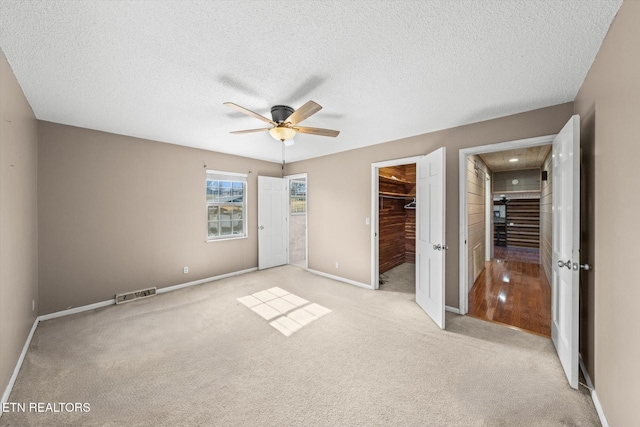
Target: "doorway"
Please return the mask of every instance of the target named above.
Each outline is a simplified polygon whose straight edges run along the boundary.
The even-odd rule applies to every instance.
[[[380,267],[379,257],[380,247],[379,234],[380,180],[379,173],[381,168],[411,164],[415,163],[415,198],[405,191],[397,196],[407,199],[411,198],[416,207],[415,232],[415,301],[436,324],[441,329],[445,329],[445,254],[448,247],[445,234],[446,224],[446,147],[441,147],[425,155],[376,163],[372,163],[372,211],[373,225],[371,229],[372,267],[371,288],[380,289],[379,275]],[[366,218],[364,223],[369,224],[371,218]]]
[[[371,279],[372,289],[397,290],[415,298],[416,279],[415,274],[415,241],[416,163],[423,156],[416,156],[407,158],[391,160],[372,164],[372,207],[371,218],[373,218],[372,229]],[[413,214],[413,231],[410,218],[408,228],[406,217]],[[407,251],[407,245],[414,250]],[[383,218],[386,224],[380,223]],[[396,267],[396,271],[389,271]],[[371,222],[367,217],[366,222]],[[413,209],[410,208],[413,201]]]
[[[307,215],[308,208],[307,185],[307,173],[284,177],[288,180],[288,224],[289,258],[288,263],[305,269],[308,269],[308,256],[307,233],[308,220]]]
[[[461,166],[464,159],[466,192],[461,192],[461,239],[465,250],[461,251],[461,285],[461,305],[465,314],[551,337],[551,186],[546,177],[551,175],[551,136],[485,147],[487,151],[477,148],[461,154]],[[462,265],[463,251],[465,256],[466,266]],[[463,210],[467,220],[463,226]],[[461,188],[463,183],[461,172]]]
[[[416,280],[415,271],[416,192],[416,163],[384,167],[378,169],[378,197],[379,201],[378,214],[378,240],[379,244],[378,265],[379,272],[378,289],[385,291],[406,293],[415,299]]]
[[[308,229],[307,208],[308,203],[307,182],[307,173],[282,177],[274,177],[258,176],[258,269],[264,269],[287,264],[291,264],[308,269]]]

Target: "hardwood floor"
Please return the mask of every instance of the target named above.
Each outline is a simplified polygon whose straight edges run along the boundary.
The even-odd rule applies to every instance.
[[[524,248],[506,247],[494,246],[494,258],[509,261],[519,261],[536,264],[540,264],[540,255],[538,249]]]
[[[482,319],[507,324],[528,331],[547,336],[551,335],[551,293],[550,286],[540,264],[522,261],[518,260],[520,253],[515,250],[511,257],[508,249],[502,254],[502,259],[495,259],[486,263],[485,268],[478,278],[469,292],[468,298],[469,308],[468,314]]]

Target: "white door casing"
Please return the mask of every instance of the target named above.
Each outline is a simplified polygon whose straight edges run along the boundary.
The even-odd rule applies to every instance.
[[[574,115],[553,140],[552,209],[553,244],[552,267],[552,339],[571,388],[578,389],[578,380],[579,358],[578,351],[579,317],[580,223],[580,119],[578,115]]]
[[[468,205],[467,168],[468,156],[486,153],[493,153],[502,151],[547,145],[551,144],[556,135],[546,135],[542,136],[472,147],[459,150],[459,249],[458,253],[459,259],[459,310],[460,314],[467,314],[468,310],[468,293],[473,284],[468,282],[468,247],[467,243],[468,233]]]
[[[441,329],[445,329],[445,254],[446,250],[445,237],[445,148],[442,147],[416,161],[416,301]]]
[[[371,289],[379,289],[379,210],[381,198],[379,192],[379,169],[389,167],[403,165],[416,164],[423,156],[415,156],[372,163],[371,190],[372,199],[371,200]],[[367,223],[365,219],[365,224]]]
[[[287,180],[282,178],[258,176],[258,269],[264,269],[286,264],[287,260],[288,241],[287,212],[288,193],[287,188]]]

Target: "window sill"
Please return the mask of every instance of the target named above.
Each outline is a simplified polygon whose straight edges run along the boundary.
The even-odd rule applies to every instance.
[[[245,239],[249,237],[246,235],[244,235],[242,236],[233,237],[233,236],[215,239],[208,239],[204,242],[206,243],[210,243],[224,241],[234,240]]]

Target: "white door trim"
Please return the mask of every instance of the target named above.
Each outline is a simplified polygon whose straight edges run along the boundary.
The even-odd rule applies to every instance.
[[[468,311],[468,293],[469,289],[468,276],[467,226],[468,211],[467,206],[467,156],[477,154],[495,152],[521,148],[531,147],[551,144],[556,134],[543,136],[473,147],[459,150],[459,261],[459,304],[460,314],[466,314]]]
[[[371,225],[371,289],[379,289],[379,256],[378,237],[379,219],[378,215],[379,209],[379,199],[378,195],[379,189],[379,168],[416,163],[421,158],[425,155],[419,155],[410,157],[390,160],[372,163],[371,168],[371,215],[370,219]]]
[[[493,216],[492,201],[491,188],[492,190],[492,181],[488,174],[485,177],[485,262],[490,261],[493,253],[493,242],[492,223]]]
[[[309,270],[308,269],[308,235],[308,223],[309,201],[309,186],[308,173],[300,173],[296,174],[284,176],[288,183],[291,180],[296,179],[300,179],[304,178],[306,182],[306,186],[307,190],[306,200],[307,210],[305,214],[305,269]],[[290,249],[289,247],[288,255],[287,264],[289,264]],[[288,215],[290,214],[288,211]]]

